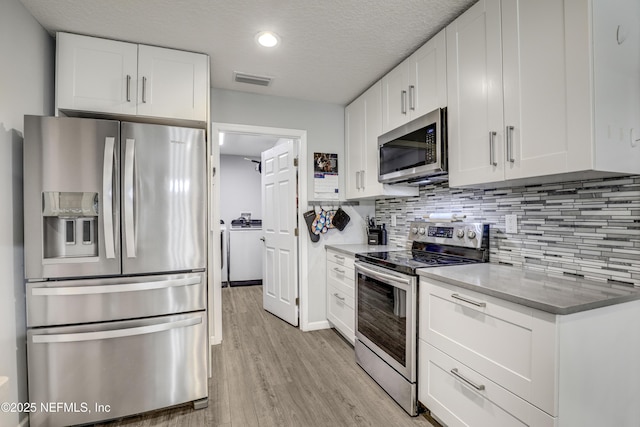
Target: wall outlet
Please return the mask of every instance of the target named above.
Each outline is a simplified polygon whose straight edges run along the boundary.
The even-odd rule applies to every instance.
[[[505,215],[505,217],[506,233],[513,234],[519,233],[518,232],[518,224],[517,215],[513,214],[510,215]]]
[[[391,226],[397,226],[397,214],[391,214]]]

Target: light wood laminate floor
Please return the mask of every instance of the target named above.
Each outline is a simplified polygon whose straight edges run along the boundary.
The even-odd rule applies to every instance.
[[[253,426],[267,427],[358,426],[418,426],[431,427],[430,423],[423,417],[410,417],[355,363],[353,348],[332,330],[303,332],[262,310],[262,286],[222,288],[223,324],[223,343],[212,348],[213,377],[209,382],[209,408],[197,411],[188,406],[134,417],[100,425],[106,427],[147,427],[151,426],[182,427],[211,426],[230,427]]]

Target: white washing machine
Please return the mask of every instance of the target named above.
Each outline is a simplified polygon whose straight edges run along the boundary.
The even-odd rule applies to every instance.
[[[264,245],[261,239],[263,236],[262,228],[250,227],[231,227],[229,230],[229,237],[228,241],[229,245],[229,280],[233,282],[262,280],[263,276],[262,262]]]

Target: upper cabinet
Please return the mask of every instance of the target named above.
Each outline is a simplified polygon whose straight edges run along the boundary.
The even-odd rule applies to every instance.
[[[346,185],[346,199],[359,199],[392,196],[418,196],[418,188],[401,185],[394,185],[382,184],[378,182],[378,152],[377,139],[381,132],[381,82],[379,81],[349,105],[345,108],[345,151],[347,162],[347,169],[345,181]]]
[[[113,114],[137,115],[150,117],[199,121],[206,122],[209,85],[209,61],[207,55],[65,33],[57,33],[56,83],[56,109]]]
[[[385,133],[429,112],[447,106],[446,65],[446,45],[445,30],[442,30],[403,62],[382,78],[382,133]]]
[[[491,183],[522,178],[543,177],[554,179],[570,177],[569,173],[640,173],[640,2],[629,0],[616,2],[616,7],[608,7],[605,0],[579,2],[550,0],[521,0],[515,1],[481,0],[446,28],[450,187]]]

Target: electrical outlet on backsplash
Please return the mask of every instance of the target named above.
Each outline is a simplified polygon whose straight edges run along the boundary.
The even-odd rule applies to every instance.
[[[491,227],[490,240],[490,262],[508,264],[571,277],[582,277],[603,281],[611,281],[640,286],[640,175],[604,179],[492,189],[449,189],[447,182],[420,187],[420,196],[409,198],[376,199],[376,223],[387,223],[388,244],[409,248],[408,238],[410,221],[421,219],[431,213],[449,212],[467,215],[465,220],[490,223]],[[518,228],[516,233],[506,234],[505,215],[517,215]],[[396,226],[391,226],[391,214],[395,214]]]

